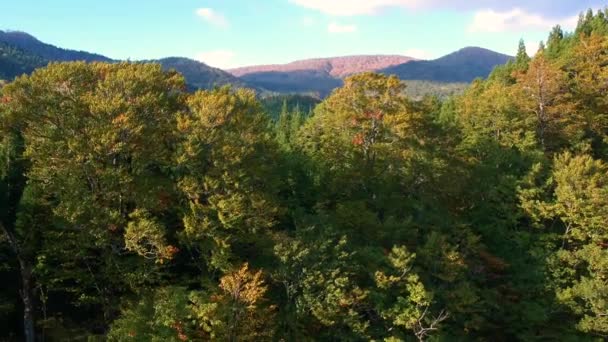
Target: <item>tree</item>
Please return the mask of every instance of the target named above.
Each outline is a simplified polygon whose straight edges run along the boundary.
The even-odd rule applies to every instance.
[[[0,188],[2,195],[0,199],[1,214],[0,219],[0,231],[6,239],[17,261],[20,276],[21,286],[19,293],[23,303],[23,336],[25,341],[32,342],[36,340],[34,312],[35,308],[33,292],[33,271],[34,257],[32,247],[33,237],[37,232],[33,230],[29,231],[25,230],[17,221],[22,206],[25,183],[24,173],[27,167],[21,156],[23,149],[23,144],[20,134],[9,128],[3,132],[3,138],[0,144]]]
[[[251,271],[247,263],[221,277],[218,287],[190,290],[184,287],[176,286],[160,287],[142,295],[141,299],[125,303],[120,316],[111,326],[107,340],[114,341],[132,340],[137,341],[203,341],[214,340],[237,341],[251,341],[270,340],[275,307],[268,304],[266,297],[267,288],[264,283],[262,271]]]
[[[556,25],[551,31],[547,40],[547,44],[546,51],[547,57],[553,59],[560,56],[564,48],[564,33],[560,25]]]
[[[72,300],[83,305],[101,305],[105,320],[109,320],[114,307],[112,302],[122,291],[133,290],[148,280],[143,278],[133,281],[127,276],[128,272],[136,273],[149,266],[144,262],[138,262],[126,257],[127,247],[148,257],[152,252],[159,263],[173,256],[174,249],[157,236],[166,232],[160,218],[171,214],[172,184],[168,173],[175,143],[176,113],[182,109],[183,78],[175,73],[164,73],[159,65],[125,63],[111,64],[56,63],[18,79],[3,89],[6,112],[3,123],[23,136],[23,155],[29,166],[27,171],[28,185],[39,191],[39,197],[48,200],[53,210],[43,222],[40,249],[36,252],[39,264],[63,264],[63,272],[50,273],[39,269],[38,280],[55,289],[79,294]],[[140,217],[155,221],[154,236],[143,237],[149,232],[135,231],[152,227],[139,221]],[[125,243],[125,231],[128,236],[140,236]],[[34,226],[24,226],[30,231]]]
[[[522,68],[526,68],[528,64],[530,61],[530,57],[528,56],[526,47],[525,43],[523,39],[520,39],[516,56],[515,63],[518,67]]]
[[[554,151],[576,137],[580,132],[580,120],[576,117],[568,89],[566,74],[553,63],[547,59],[542,49],[530,64],[527,71],[518,75],[515,90],[515,97],[521,101],[521,110],[535,119],[536,134],[540,147],[547,151]]]
[[[349,251],[348,240],[343,236],[337,236],[331,227],[310,227],[299,230],[295,237],[282,237],[273,248],[279,264],[273,275],[274,280],[284,289],[284,301],[282,305],[282,322],[279,326],[281,335],[297,340],[313,337],[330,339],[343,338],[359,339],[367,337],[369,323],[363,317],[361,311],[368,307],[367,301],[368,291],[357,285],[356,278],[356,263],[353,252]]]
[[[188,99],[189,110],[179,117],[179,130],[183,137],[177,155],[179,188],[187,200],[188,207],[184,219],[185,235],[204,256],[210,267],[226,270],[231,269],[232,263],[240,261],[233,253],[232,244],[237,243],[245,246],[264,236],[274,227],[281,212],[276,196],[280,188],[280,180],[276,171],[278,160],[276,154],[278,150],[268,129],[269,123],[252,91],[222,88],[211,91],[199,91]]]
[[[608,252],[607,248],[608,234],[605,223],[608,222],[608,165],[602,161],[594,159],[587,155],[576,155],[566,152],[555,157],[552,175],[549,181],[553,189],[546,199],[535,197],[529,199],[526,206],[534,218],[547,221],[547,229],[554,225],[561,230],[557,245],[549,260],[553,286],[558,300],[572,310],[571,314],[579,319],[577,327],[580,331],[606,337],[608,333],[608,319],[606,315],[608,286],[605,279],[607,269]]]
[[[590,143],[598,156],[605,156],[608,140],[608,102],[606,98],[608,91],[608,55],[606,51],[608,44],[606,37],[594,33],[587,37],[583,37],[573,50],[572,57],[567,65],[568,70],[571,75],[571,91],[576,106],[575,110],[580,116],[581,123],[584,127],[585,137]]]
[[[394,331],[392,336],[396,335],[399,328],[405,328],[412,331],[419,341],[424,341],[429,334],[439,328],[438,325],[449,317],[449,313],[443,309],[436,317],[431,318],[429,311],[433,300],[432,293],[426,290],[419,277],[413,270],[413,259],[417,256],[411,253],[403,246],[397,247],[396,245],[389,254],[388,259],[393,269],[393,274],[387,274],[381,271],[376,271],[375,276],[376,286],[384,290],[390,289],[393,291],[382,291],[384,296],[397,289],[396,293],[397,299],[388,301],[394,305],[384,308],[380,308],[379,311],[383,318],[389,322],[390,326],[389,331]]]

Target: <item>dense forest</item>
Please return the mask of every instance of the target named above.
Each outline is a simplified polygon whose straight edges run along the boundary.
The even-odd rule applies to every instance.
[[[346,78],[344,85],[312,109],[284,102],[278,115],[271,116],[252,90],[219,88],[188,93],[183,76],[152,63],[55,62],[2,86],[0,93],[0,227],[3,233],[0,242],[0,339],[11,341],[428,341],[525,341],[546,340],[599,341],[608,338],[608,10],[583,14],[574,33],[555,27],[533,58],[527,56],[523,41],[516,59],[495,69],[487,80],[476,80],[463,94],[444,99],[429,97],[413,100],[406,95],[405,84],[395,77],[367,72]]]
[[[44,66],[48,63],[41,58],[37,56],[29,54],[19,48],[0,42],[0,81],[12,79],[16,76],[26,73],[30,73],[37,68]]]

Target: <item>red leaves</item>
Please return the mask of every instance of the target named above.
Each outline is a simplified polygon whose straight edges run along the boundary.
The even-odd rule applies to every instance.
[[[186,341],[188,340],[188,336],[184,333],[183,328],[183,324],[180,322],[175,322],[172,326],[177,332],[177,336],[180,341]]]
[[[374,112],[369,112],[365,113],[365,117],[369,119],[378,120],[382,120],[384,115],[381,111],[376,111]]]
[[[481,250],[480,252],[479,250],[479,256],[480,258],[488,268],[495,272],[501,272],[505,270],[510,265],[500,258],[485,251]]]
[[[171,258],[180,251],[179,248],[176,247],[172,245],[169,245],[167,248],[167,252],[170,256]]]
[[[353,144],[357,146],[359,146],[363,145],[364,141],[364,135],[361,133],[357,133],[359,134],[356,134],[352,141]]]
[[[350,122],[352,127],[355,128],[360,126],[364,130],[373,130],[377,125],[376,121],[380,121],[383,120],[384,114],[380,111],[372,111],[364,113],[362,116],[357,117],[353,117]],[[351,142],[356,146],[360,146],[364,145],[366,138],[366,134],[362,132],[356,134]],[[370,120],[372,121],[371,128],[367,127],[366,122]]]

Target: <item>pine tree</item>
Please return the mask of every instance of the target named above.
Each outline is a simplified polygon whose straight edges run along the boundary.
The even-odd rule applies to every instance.
[[[520,39],[517,53],[515,61],[516,65],[520,68],[526,68],[530,60],[530,57],[528,56],[525,43],[523,39]]]

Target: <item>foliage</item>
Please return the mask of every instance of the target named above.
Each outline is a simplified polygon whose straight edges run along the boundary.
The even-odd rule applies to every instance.
[[[0,291],[1,339],[18,340],[203,341],[331,341],[494,340],[498,341],[603,340],[608,336],[608,229],[608,138],[607,67],[608,21],[603,11],[583,15],[574,34],[555,27],[534,58],[528,57],[522,40],[517,58],[494,70],[487,80],[475,80],[467,90],[446,100],[431,96],[408,98],[408,84],[393,76],[370,73],[353,75],[308,114],[307,97],[276,97],[260,102],[252,90],[222,88],[186,94],[184,78],[153,63],[53,63],[0,88],[0,273],[4,285]]]

